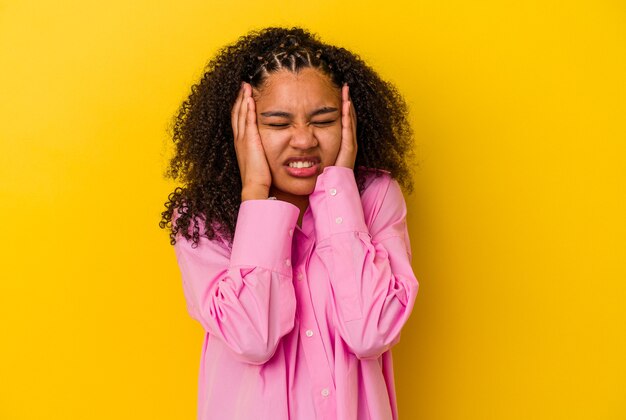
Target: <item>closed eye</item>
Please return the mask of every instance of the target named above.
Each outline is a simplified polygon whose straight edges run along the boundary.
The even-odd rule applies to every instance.
[[[274,128],[284,128],[288,126],[290,124],[284,123],[268,123],[267,126]]]
[[[332,120],[316,121],[315,121],[311,123],[317,126],[327,126],[331,125],[337,121],[336,119]]]

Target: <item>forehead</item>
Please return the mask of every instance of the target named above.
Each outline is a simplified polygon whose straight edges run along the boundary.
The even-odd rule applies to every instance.
[[[327,106],[332,104],[336,105],[340,102],[341,92],[332,82],[328,76],[315,69],[309,68],[304,68],[295,73],[288,70],[280,70],[269,75],[259,89],[255,89],[254,96],[258,108],[275,107],[284,107],[284,108],[301,106],[312,107]]]

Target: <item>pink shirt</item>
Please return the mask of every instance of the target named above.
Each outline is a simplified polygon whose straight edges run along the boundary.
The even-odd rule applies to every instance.
[[[225,242],[202,237],[196,249],[184,238],[178,237],[175,249],[182,276],[189,314],[202,324],[206,332],[200,363],[198,418],[202,420],[307,420],[311,419],[374,420],[397,419],[391,348],[399,339],[401,330],[410,315],[419,286],[410,265],[411,255],[405,219],[406,207],[399,185],[386,173],[377,178],[370,177],[365,192],[360,197],[352,169],[328,166],[318,178],[300,229],[297,225],[299,209],[290,203],[276,200],[249,200],[241,204],[231,253]]]

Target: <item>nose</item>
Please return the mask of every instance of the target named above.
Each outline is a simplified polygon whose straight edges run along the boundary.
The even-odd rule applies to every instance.
[[[308,149],[316,147],[318,145],[318,141],[313,132],[313,127],[305,125],[301,126],[294,127],[292,133],[290,141],[290,145],[295,148],[302,149]]]

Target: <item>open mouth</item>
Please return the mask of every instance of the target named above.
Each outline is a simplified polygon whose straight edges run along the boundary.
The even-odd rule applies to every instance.
[[[320,166],[321,160],[315,157],[300,157],[296,158],[292,158],[288,159],[285,165],[287,172],[291,175],[297,177],[309,177],[317,175]]]
[[[309,168],[315,165],[315,162],[311,161],[293,161],[288,163],[289,168]]]

